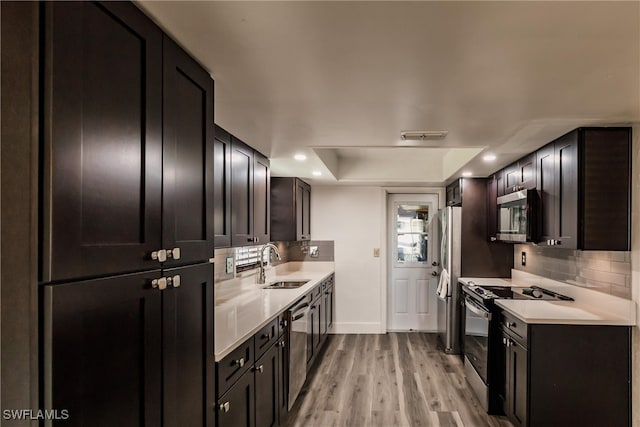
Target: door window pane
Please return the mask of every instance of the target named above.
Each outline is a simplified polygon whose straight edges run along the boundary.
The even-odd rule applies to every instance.
[[[398,263],[419,262],[426,262],[428,243],[428,231],[429,207],[425,205],[399,204],[396,207],[396,238],[397,236],[396,260]]]

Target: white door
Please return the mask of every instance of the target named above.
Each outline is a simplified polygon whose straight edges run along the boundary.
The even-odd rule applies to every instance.
[[[431,240],[429,234],[429,223],[438,209],[438,194],[389,194],[387,202],[389,223],[388,224],[389,258],[388,303],[388,330],[397,330],[437,331],[437,304],[436,300],[437,274],[436,264],[432,265],[439,249],[437,242]]]

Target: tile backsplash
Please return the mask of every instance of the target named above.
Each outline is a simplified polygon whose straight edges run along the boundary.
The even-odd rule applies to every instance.
[[[291,261],[334,261],[334,241],[315,241],[290,242],[273,242],[278,248],[281,258],[279,261],[272,257],[271,265],[276,265]],[[214,282],[218,282],[239,277],[243,277],[256,274],[258,269],[256,268],[235,274],[236,248],[221,248],[215,250],[214,261]],[[228,257],[233,259],[234,272],[230,273],[226,273],[226,263]],[[310,254],[310,247],[317,247],[317,256],[313,258]],[[256,245],[257,249],[263,245]]]
[[[632,297],[631,286],[631,253],[623,251],[587,251],[560,249],[530,245],[514,245],[514,269],[519,270],[582,287],[629,299]],[[521,266],[522,252],[526,253],[526,266]]]

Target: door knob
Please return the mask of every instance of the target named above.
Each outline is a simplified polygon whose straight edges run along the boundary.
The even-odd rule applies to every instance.
[[[432,263],[433,268],[434,267],[438,266],[438,262],[434,261]]]
[[[436,271],[434,271],[430,274],[435,277],[439,275],[438,274]]]

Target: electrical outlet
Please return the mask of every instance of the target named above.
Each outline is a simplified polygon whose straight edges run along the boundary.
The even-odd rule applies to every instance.
[[[234,269],[234,258],[232,257],[227,257],[226,260],[226,274],[232,274]]]

